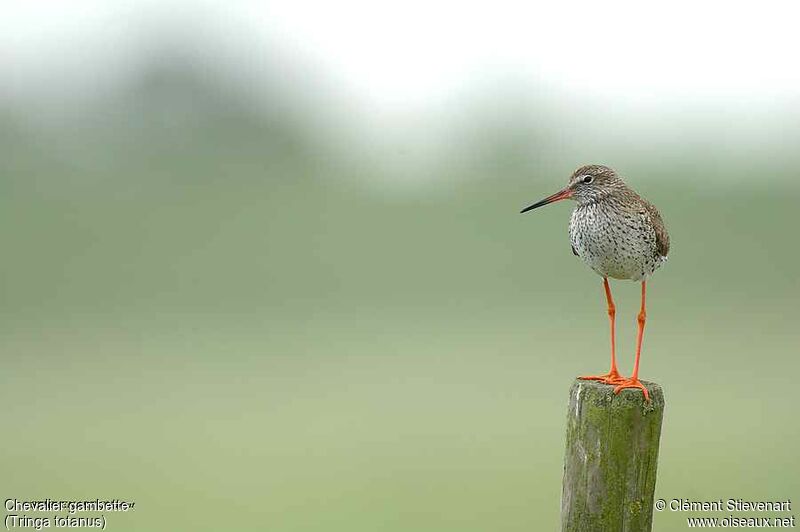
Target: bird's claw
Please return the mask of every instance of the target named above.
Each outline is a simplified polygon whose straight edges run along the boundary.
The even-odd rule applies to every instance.
[[[586,376],[579,376],[578,378],[582,380],[594,380],[599,381],[605,384],[612,385],[616,385],[621,383],[627,380],[617,372],[610,372],[604,375]]]
[[[643,384],[638,379],[630,378],[628,379],[624,379],[620,382],[616,384],[618,385],[614,388],[614,394],[618,394],[621,390],[629,388],[638,388],[642,390],[645,399],[648,403],[650,401],[649,394],[647,390]]]

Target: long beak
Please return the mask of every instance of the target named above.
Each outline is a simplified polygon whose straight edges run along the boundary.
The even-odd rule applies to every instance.
[[[572,197],[572,189],[566,188],[552,195],[545,198],[540,201],[529,206],[523,209],[520,213],[524,213],[534,209],[554,202]]]

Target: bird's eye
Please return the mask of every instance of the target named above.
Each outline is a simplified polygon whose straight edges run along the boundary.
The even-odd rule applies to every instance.
[[[591,183],[593,180],[593,176],[589,175],[583,177],[582,181],[587,184]]]

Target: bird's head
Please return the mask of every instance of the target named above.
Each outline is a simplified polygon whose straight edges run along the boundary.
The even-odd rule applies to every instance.
[[[523,213],[559,200],[568,199],[574,199],[579,205],[598,201],[613,194],[625,191],[627,187],[623,181],[613,169],[602,165],[587,165],[579,168],[572,174],[566,187],[558,192],[539,201],[527,207],[521,211]]]

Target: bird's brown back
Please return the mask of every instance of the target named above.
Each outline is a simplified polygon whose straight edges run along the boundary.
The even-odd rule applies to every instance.
[[[670,246],[670,238],[660,214],[656,207],[646,200],[642,198],[641,201],[643,206],[651,220],[651,222],[655,232],[656,242],[656,252],[663,257],[667,257]]]

